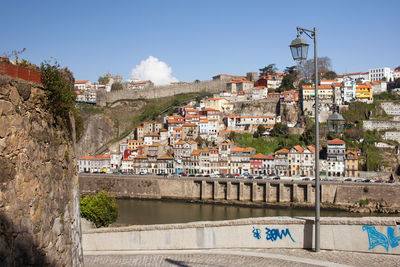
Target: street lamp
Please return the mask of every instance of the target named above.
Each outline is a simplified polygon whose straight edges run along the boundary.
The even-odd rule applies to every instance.
[[[309,46],[305,40],[300,37],[302,33],[314,40],[314,61],[315,95],[315,223],[315,252],[320,252],[320,190],[319,167],[319,115],[318,108],[319,104],[318,93],[318,78],[317,55],[317,34],[316,27],[312,30],[305,29],[297,26],[297,38],[293,40],[289,46],[292,54],[293,59],[300,62],[307,58],[308,50]]]
[[[336,110],[327,118],[329,132],[335,133],[338,134],[342,132],[344,127],[345,121],[341,114],[339,114]]]

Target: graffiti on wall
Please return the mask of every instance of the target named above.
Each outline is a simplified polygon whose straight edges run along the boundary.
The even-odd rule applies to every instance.
[[[293,241],[291,242],[295,242],[295,241],[291,235],[290,231],[288,228],[280,230],[280,229],[275,228],[271,229],[267,227],[265,227],[265,238],[266,240],[274,242],[279,239],[281,240],[284,238],[288,237]],[[261,239],[262,237],[262,233],[260,229],[253,226],[252,229],[252,233],[253,237],[257,239]]]
[[[381,246],[385,248],[388,253],[389,249],[390,248],[395,248],[399,246],[400,238],[400,236],[395,236],[395,227],[389,226],[387,227],[387,231],[386,235],[376,230],[375,226],[371,226],[367,225],[368,226],[362,226],[362,231],[367,231],[369,243],[369,249],[372,249],[378,246]]]

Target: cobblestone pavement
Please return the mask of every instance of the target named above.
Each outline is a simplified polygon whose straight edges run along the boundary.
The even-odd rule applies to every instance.
[[[106,255],[98,256],[85,256],[85,267],[119,266],[149,266],[153,267],[158,266],[165,266],[172,267],[170,266],[189,267],[203,267],[244,266],[254,267],[257,266],[319,266],[282,260],[261,258],[259,257],[239,256],[233,255],[226,256],[209,254],[182,254],[180,255],[122,255],[104,256]]]
[[[400,256],[380,254],[359,253],[353,252],[329,251],[324,250],[318,253],[310,251],[298,249],[244,249],[240,250],[186,250],[162,251],[110,252],[86,252],[84,257],[85,261],[85,266],[91,267],[92,266],[100,267],[105,266],[175,266],[184,267],[211,266],[215,267],[230,266],[381,266],[400,266]]]
[[[259,252],[264,252],[274,254],[286,255],[291,256],[325,261],[335,263],[353,266],[366,266],[370,267],[377,266],[381,267],[400,266],[400,255],[373,254],[369,253],[350,252],[336,251],[322,250],[318,253],[306,250],[298,249],[263,249],[259,250],[257,249],[250,251]]]

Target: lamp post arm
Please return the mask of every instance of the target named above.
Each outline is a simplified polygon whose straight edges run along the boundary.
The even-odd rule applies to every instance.
[[[296,27],[298,35],[302,35],[300,34],[304,33],[311,39],[315,39],[316,33],[316,28],[313,29],[315,30],[309,30],[304,28],[298,27]]]

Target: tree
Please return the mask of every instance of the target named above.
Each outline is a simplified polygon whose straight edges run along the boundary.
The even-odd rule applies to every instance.
[[[118,217],[118,205],[114,197],[110,196],[109,194],[104,191],[100,191],[97,195],[89,195],[80,200],[81,208],[81,217],[85,218],[94,223],[96,227],[100,227],[104,226],[105,227],[112,223],[116,221]]]
[[[229,134],[228,138],[233,142],[234,142],[236,137],[236,133],[233,131],[232,130]]]
[[[122,90],[123,88],[123,87],[122,83],[118,82],[114,82],[116,83],[113,83],[111,87],[111,91],[113,91]]]
[[[281,135],[287,136],[289,132],[288,126],[284,124],[280,123],[276,123],[270,133],[271,136],[283,136]]]
[[[259,136],[262,136],[265,132],[266,130],[264,126],[263,125],[259,125],[257,128],[257,132]]]
[[[295,88],[294,83],[295,80],[293,76],[291,75],[287,75],[283,77],[281,84],[277,91],[280,92],[294,89]]]
[[[286,67],[284,71],[284,73],[285,73],[289,75],[297,75],[297,66],[289,66],[291,67]]]
[[[301,140],[307,145],[311,145],[315,144],[315,125],[314,121],[309,118],[306,118],[306,128],[301,137]]]
[[[313,78],[314,74],[314,59],[309,59],[302,63],[297,65],[298,70],[300,70],[301,76],[306,79],[309,80]],[[317,62],[318,66],[318,75],[320,79],[321,75],[331,70],[331,59],[328,57],[319,57]]]
[[[336,72],[332,71],[328,71],[322,75],[322,77],[323,79],[332,80],[336,79],[337,76]]]
[[[271,73],[276,73],[278,69],[276,68],[276,64],[269,64],[269,65],[263,68],[259,69],[260,73],[260,77],[261,76],[265,75],[269,73],[273,74]]]
[[[100,76],[98,79],[98,81],[99,83],[108,84],[110,79],[108,78],[110,77],[104,76]]]

